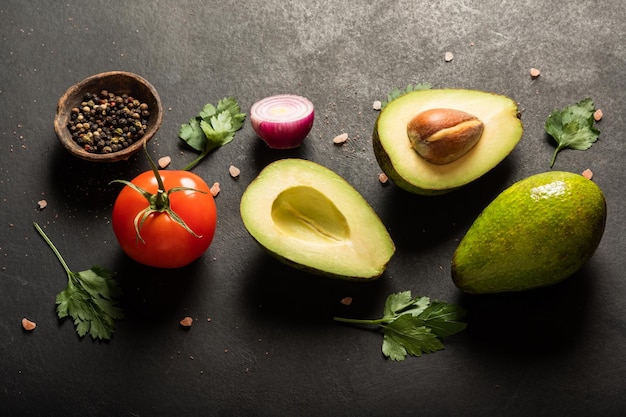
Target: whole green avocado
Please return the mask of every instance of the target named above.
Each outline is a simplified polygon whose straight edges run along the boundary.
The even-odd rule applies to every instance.
[[[567,172],[552,171],[533,175],[512,185],[495,198],[483,211],[475,221],[459,244],[452,258],[452,278],[456,286],[466,292],[479,294],[520,291],[552,285],[566,279],[580,269],[596,250],[603,235],[607,215],[606,202],[602,191],[595,183],[581,175]]]

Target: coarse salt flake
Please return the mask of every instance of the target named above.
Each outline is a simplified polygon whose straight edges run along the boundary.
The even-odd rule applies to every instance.
[[[444,60],[447,62],[451,62],[454,58],[454,54],[451,52],[445,52],[444,56]]]
[[[377,101],[374,101],[372,106],[374,110],[381,110],[382,106],[382,102],[379,100],[375,100]]]
[[[38,206],[40,210],[41,210],[48,206],[46,205],[48,204],[46,200],[41,200],[37,202]]]
[[[592,173],[591,169],[586,169],[582,172],[582,176],[590,180],[591,180],[593,176],[593,171]]]
[[[531,68],[530,70],[530,74],[532,78],[536,78],[540,76],[540,70],[536,68]]]
[[[388,176],[384,173],[379,173],[378,175],[378,179],[381,184],[386,184],[388,181]]]

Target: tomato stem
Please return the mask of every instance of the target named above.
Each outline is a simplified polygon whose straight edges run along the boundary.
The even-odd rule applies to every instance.
[[[148,153],[146,144],[144,141],[144,151],[158,184],[158,188],[154,202],[155,207],[159,210],[161,210],[167,207],[167,195],[163,181],[158,169],[158,168]]]
[[[146,144],[144,141],[143,148],[143,149],[150,164],[150,168],[152,168],[152,172],[154,173],[154,177],[155,177],[159,186],[159,188],[158,192],[160,193],[164,193],[165,191],[165,186],[163,183],[163,178],[161,178],[161,174],[159,173],[159,169],[154,162],[150,156],[148,152],[148,147],[147,149]]]

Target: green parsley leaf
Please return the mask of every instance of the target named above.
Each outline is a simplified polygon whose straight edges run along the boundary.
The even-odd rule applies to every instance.
[[[198,117],[202,119],[208,119],[217,113],[217,108],[213,105],[207,102],[199,114]]]
[[[183,124],[179,131],[179,137],[184,140],[187,144],[198,152],[202,152],[204,148],[206,140],[205,134],[200,126],[201,119],[192,118],[188,124]]]
[[[193,168],[213,150],[230,142],[234,138],[235,132],[242,128],[246,115],[242,113],[239,105],[235,98],[231,97],[227,97],[218,101],[217,106],[207,103],[196,117],[192,118],[187,124],[183,124],[179,130],[179,138],[186,142],[189,146],[198,152],[200,152],[200,156],[185,167],[184,170],[189,170]]]
[[[388,104],[395,99],[413,91],[432,89],[432,85],[429,83],[422,83],[420,84],[410,84],[402,90],[397,88],[391,91],[387,96],[386,100],[383,100],[381,104],[381,109],[385,107]]]
[[[404,360],[407,354],[414,356],[420,356],[424,353],[431,353],[444,348],[443,344],[439,338],[426,326],[422,320],[409,315],[403,315],[387,324],[383,325],[384,331],[382,351],[384,355],[393,360],[399,361]]]
[[[389,295],[386,301],[384,309],[384,318],[390,318],[400,314],[411,314],[416,315],[421,313],[428,306],[430,301],[429,298],[425,297],[412,298],[410,290]]]
[[[595,110],[593,100],[587,97],[576,104],[567,106],[561,110],[555,110],[550,114],[545,123],[545,131],[556,141],[557,145],[551,161],[550,167],[553,167],[558,153],[563,149],[568,148],[578,150],[584,150],[589,149],[599,136],[600,132],[594,125],[595,121],[593,115]]]
[[[389,295],[385,303],[383,317],[379,319],[354,319],[338,317],[334,317],[335,321],[353,324],[366,325],[374,325],[383,329],[383,336],[382,353],[387,357],[396,361],[403,361],[407,355],[414,356],[420,356],[425,353],[431,353],[445,348],[441,339],[457,333],[465,329],[467,324],[460,321],[465,316],[465,311],[459,306],[439,301],[432,301],[427,297],[412,297],[409,290]]]
[[[122,319],[124,315],[122,309],[116,306],[114,298],[120,296],[122,292],[114,278],[115,273],[100,266],[93,266],[91,269],[79,272],[72,272],[57,249],[38,224],[34,223],[36,229],[53,251],[67,273],[68,281],[67,287],[56,296],[57,314],[60,319],[71,317],[76,327],[77,334],[82,337],[88,334],[94,339],[110,339],[115,327],[114,320]]]
[[[428,326],[439,338],[444,338],[457,333],[465,329],[466,324],[459,321],[463,317],[465,313],[460,307],[442,302],[438,301],[434,301],[423,311],[417,317],[424,320],[426,326]]]

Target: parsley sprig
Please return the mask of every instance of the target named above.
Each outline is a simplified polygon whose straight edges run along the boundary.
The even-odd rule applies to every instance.
[[[91,269],[79,272],[72,272],[58,250],[39,225],[34,223],[36,229],[52,250],[67,273],[68,281],[67,287],[56,296],[57,312],[58,317],[62,319],[69,316],[73,319],[78,335],[82,337],[89,333],[93,339],[110,339],[115,327],[114,320],[123,318],[123,311],[115,305],[114,299],[122,294],[114,278],[115,273],[99,266],[93,266]]]
[[[246,115],[242,113],[239,105],[236,99],[232,97],[227,97],[218,101],[217,106],[209,103],[205,105],[200,113],[186,124],[183,124],[179,130],[179,137],[191,147],[200,153],[199,157],[186,166],[183,170],[191,170],[209,154],[214,149],[230,142],[234,138],[235,132],[239,130],[243,125]]]
[[[391,359],[397,361],[403,361],[407,355],[420,356],[424,353],[431,353],[445,348],[441,339],[457,333],[465,329],[467,324],[459,321],[466,313],[460,306],[439,301],[432,301],[427,297],[412,297],[409,290],[389,295],[385,303],[383,317],[378,319],[354,319],[338,317],[334,317],[334,321],[362,325],[376,325],[383,329],[383,336],[382,353]]]
[[[563,149],[568,148],[578,150],[585,150],[591,147],[598,137],[601,132],[594,127],[594,101],[590,98],[586,98],[575,104],[567,106],[561,110],[554,110],[549,116],[545,123],[545,131],[556,141],[557,145],[551,161],[550,167],[553,167],[558,153]]]

